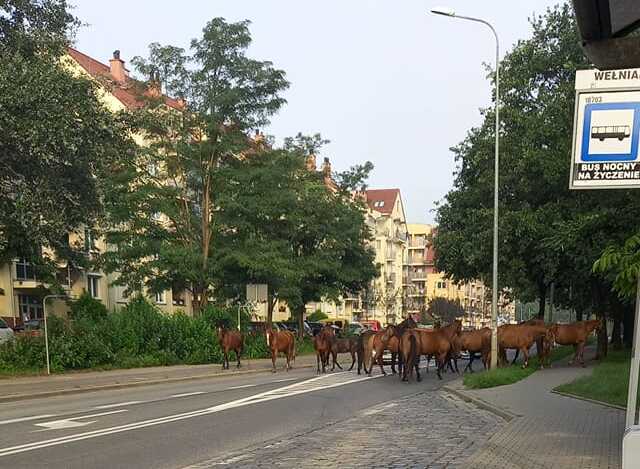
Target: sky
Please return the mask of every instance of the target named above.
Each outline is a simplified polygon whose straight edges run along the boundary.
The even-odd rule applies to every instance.
[[[277,142],[301,132],[307,134],[319,133],[331,141],[319,155],[330,158],[334,172],[368,161],[375,165],[369,181],[369,188],[400,188],[408,223],[430,223],[434,221],[436,204],[452,187],[455,164],[449,148],[463,140],[468,130],[480,123],[480,109],[491,104],[491,90],[484,64],[495,62],[495,41],[489,29],[480,24],[429,14],[431,8],[444,6],[453,8],[460,15],[482,17],[494,25],[500,37],[502,55],[519,40],[531,36],[530,17],[563,0],[189,0],[111,0],[107,2],[92,0],[70,0],[76,16],[85,24],[78,33],[75,45],[79,50],[106,64],[114,50],[119,49],[123,60],[128,61],[136,55],[145,56],[151,41],[188,48],[191,39],[199,36],[205,23],[215,17],[224,17],[228,22],[250,19],[253,42],[248,52],[252,58],[272,61],[275,67],[285,70],[291,85],[284,95],[288,102],[263,132],[275,136]]]

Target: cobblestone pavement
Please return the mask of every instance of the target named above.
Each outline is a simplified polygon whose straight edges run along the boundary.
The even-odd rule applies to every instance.
[[[499,467],[506,469],[619,469],[621,465],[621,446],[624,429],[624,411],[556,394],[549,392],[557,386],[571,381],[577,377],[589,374],[592,370],[566,366],[566,360],[552,368],[540,371],[515,384],[491,389],[466,391],[466,394],[521,416],[498,430],[489,440],[469,461],[469,468],[484,469]],[[588,357],[593,356],[593,350],[589,350]],[[594,362],[588,361],[590,367]]]
[[[618,430],[619,419],[615,410],[608,412],[603,407],[603,411],[589,417],[572,418],[564,414],[553,417],[522,417],[514,420],[493,435],[484,447],[468,460],[468,467],[476,469],[500,468],[505,469],[619,469],[621,465],[621,454],[622,432]]]
[[[251,468],[313,468],[317,467],[374,468],[473,468],[464,461],[478,450],[496,430],[506,423],[500,418],[463,401],[443,391],[432,391],[381,404],[362,412],[357,416],[288,438],[264,443],[258,447],[250,448],[219,458],[192,465],[188,469],[202,469],[216,467]]]

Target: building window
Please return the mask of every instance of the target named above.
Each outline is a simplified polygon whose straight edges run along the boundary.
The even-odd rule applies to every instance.
[[[384,201],[375,201],[374,204],[374,208],[380,208],[384,207],[385,203]]]
[[[26,258],[20,258],[16,263],[16,279],[21,280],[35,280],[35,274],[33,266],[30,262],[28,262]]]
[[[87,276],[87,288],[89,295],[93,298],[99,298],[99,276],[94,275],[91,275]]]
[[[172,300],[174,305],[184,306],[185,304],[185,294],[184,290],[179,290],[172,289]]]
[[[20,315],[23,321],[35,319],[43,319],[43,307],[42,303],[39,298],[33,296],[27,295],[18,295],[18,303]]]
[[[155,295],[155,302],[159,304],[165,304],[165,292],[163,291],[159,292],[156,292]]]

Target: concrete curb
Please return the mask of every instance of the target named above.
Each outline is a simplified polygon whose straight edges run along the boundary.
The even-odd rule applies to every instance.
[[[153,379],[146,381],[134,381],[123,383],[116,383],[101,385],[87,385],[82,387],[62,389],[25,394],[12,394],[0,396],[0,403],[11,402],[59,396],[64,395],[76,394],[99,391],[119,389],[152,385],[176,383],[186,381],[191,381],[224,377],[244,375],[271,372],[271,368],[253,370],[233,371],[226,373],[213,373],[172,378]],[[309,368],[314,368],[314,364],[296,366],[294,369]]]
[[[617,410],[626,411],[626,407],[621,406],[614,404],[612,404],[597,400],[588,398],[581,396],[552,389],[550,392],[556,394],[566,397],[574,399],[580,400],[605,407],[613,408]]]
[[[493,405],[479,398],[470,395],[462,390],[446,385],[442,389],[453,394],[466,402],[469,402],[502,418],[508,422],[514,419],[522,416],[511,412]]]

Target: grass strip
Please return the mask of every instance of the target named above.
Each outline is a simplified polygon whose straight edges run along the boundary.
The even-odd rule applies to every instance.
[[[529,361],[529,366],[523,369],[520,364],[500,368],[472,374],[468,373],[463,376],[463,384],[468,389],[482,389],[511,384],[515,383],[531,375],[539,369],[539,361],[538,357],[532,357]],[[573,347],[569,346],[561,346],[553,349],[549,361],[554,362],[573,354]]]
[[[628,389],[630,365],[630,351],[610,351],[605,359],[593,368],[591,375],[578,378],[572,382],[558,386],[555,390],[565,393],[611,404],[622,406],[626,406]]]

